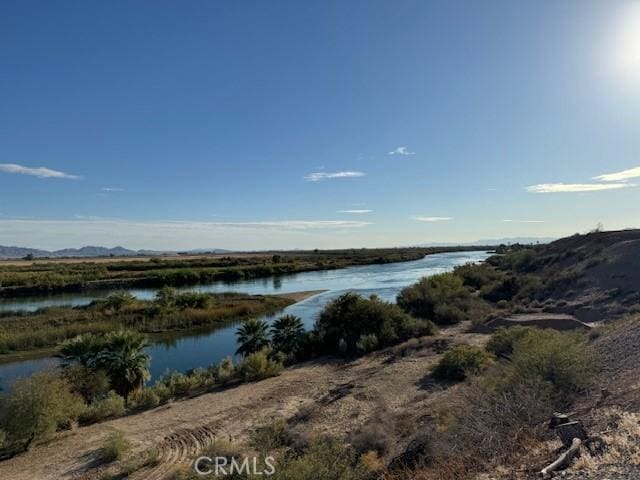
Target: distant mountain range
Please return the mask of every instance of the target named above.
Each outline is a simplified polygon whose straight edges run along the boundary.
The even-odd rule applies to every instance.
[[[13,246],[0,246],[0,259],[15,259],[30,256],[37,258],[84,258],[117,256],[115,257],[130,256],[178,255],[217,253],[229,253],[233,250],[214,248],[209,249],[203,248],[184,251],[133,250],[118,246],[111,248],[99,246],[86,246],[79,248],[67,248],[53,251]],[[519,243],[523,244],[548,243],[556,239],[549,237],[514,237],[512,238],[486,239],[465,243],[441,243],[435,242],[416,245],[420,247],[449,246],[475,246],[509,244]]]
[[[32,256],[35,258],[44,258],[81,257],[85,258],[96,257],[123,256],[152,255],[174,254],[219,253],[225,253],[229,250],[217,249],[200,249],[183,252],[167,251],[139,250],[133,250],[118,246],[111,248],[96,246],[86,246],[79,248],[68,248],[59,250],[51,251],[39,249],[0,245],[0,258],[10,259],[23,258],[27,256]]]

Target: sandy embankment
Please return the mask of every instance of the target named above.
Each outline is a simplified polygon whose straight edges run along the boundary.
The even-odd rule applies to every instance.
[[[140,471],[129,478],[143,480],[166,480],[177,465],[182,465],[217,438],[240,443],[257,427],[279,418],[289,419],[302,409],[309,413],[299,427],[304,434],[327,434],[346,437],[370,418],[384,415],[408,431],[419,424],[421,418],[455,389],[444,389],[430,380],[430,370],[441,354],[434,341],[453,343],[484,343],[486,335],[464,333],[469,324],[461,324],[435,336],[408,342],[406,347],[399,346],[369,355],[348,363],[337,360],[317,360],[286,369],[279,377],[205,394],[194,398],[174,402],[146,412],[96,424],[60,434],[46,445],[41,445],[24,454],[0,463],[0,477],[15,480],[97,480],[106,473],[115,473],[118,465],[96,466],[95,462],[100,448],[107,434],[115,429],[122,431],[131,444],[130,457],[139,458],[152,448],[159,452],[160,463],[156,468]]]

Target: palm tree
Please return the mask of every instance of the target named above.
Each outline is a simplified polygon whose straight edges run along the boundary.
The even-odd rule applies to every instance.
[[[105,347],[105,341],[93,333],[79,335],[64,342],[60,349],[59,355],[63,360],[63,366],[69,366],[74,363],[80,364],[85,367],[90,367],[97,356]]]
[[[150,378],[149,366],[150,356],[145,350],[148,345],[146,337],[134,331],[122,330],[107,334],[105,340],[106,348],[98,354],[93,363],[94,368],[104,369],[107,373],[116,392],[125,397],[132,391],[142,387],[145,381]]]
[[[285,315],[276,320],[271,327],[272,342],[275,350],[291,355],[297,352],[304,330],[303,323],[299,317],[292,315]]]
[[[269,345],[268,324],[262,320],[253,318],[245,321],[238,329],[236,333],[239,346],[236,353],[245,356],[261,350]]]

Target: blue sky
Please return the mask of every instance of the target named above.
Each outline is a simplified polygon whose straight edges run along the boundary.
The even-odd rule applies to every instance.
[[[0,243],[46,248],[96,244],[137,248],[317,248],[403,245],[516,236],[559,236],[590,230],[600,221],[608,229],[640,226],[640,165],[640,2],[621,1],[375,1],[118,1],[36,2],[3,1],[0,18]]]

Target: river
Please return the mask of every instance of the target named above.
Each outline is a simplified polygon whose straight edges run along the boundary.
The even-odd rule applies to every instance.
[[[347,291],[352,291],[367,296],[374,294],[386,301],[394,301],[401,289],[424,277],[452,270],[456,266],[471,262],[481,262],[489,256],[488,252],[473,251],[432,254],[419,260],[378,265],[357,266],[334,270],[314,271],[283,276],[232,282],[220,282],[183,288],[182,290],[219,293],[231,291],[254,294],[268,294],[326,290],[325,292],[311,297],[288,307],[277,315],[292,314],[302,318],[306,328],[311,328],[317,315],[328,302]],[[235,332],[238,325],[232,325],[212,332],[175,338],[164,342],[153,343],[148,349],[152,359],[150,368],[153,381],[168,370],[183,372],[192,368],[205,367],[228,356],[233,356],[236,348]],[[110,290],[77,294],[64,294],[40,297],[13,299],[0,303],[0,310],[21,310],[32,311],[46,306],[59,305],[85,305],[95,299],[109,295]],[[58,363],[56,358],[48,357],[0,364],[0,389],[5,388],[17,378],[28,376],[43,369],[53,367]],[[149,299],[155,295],[157,289],[129,289],[131,293],[140,298]]]

